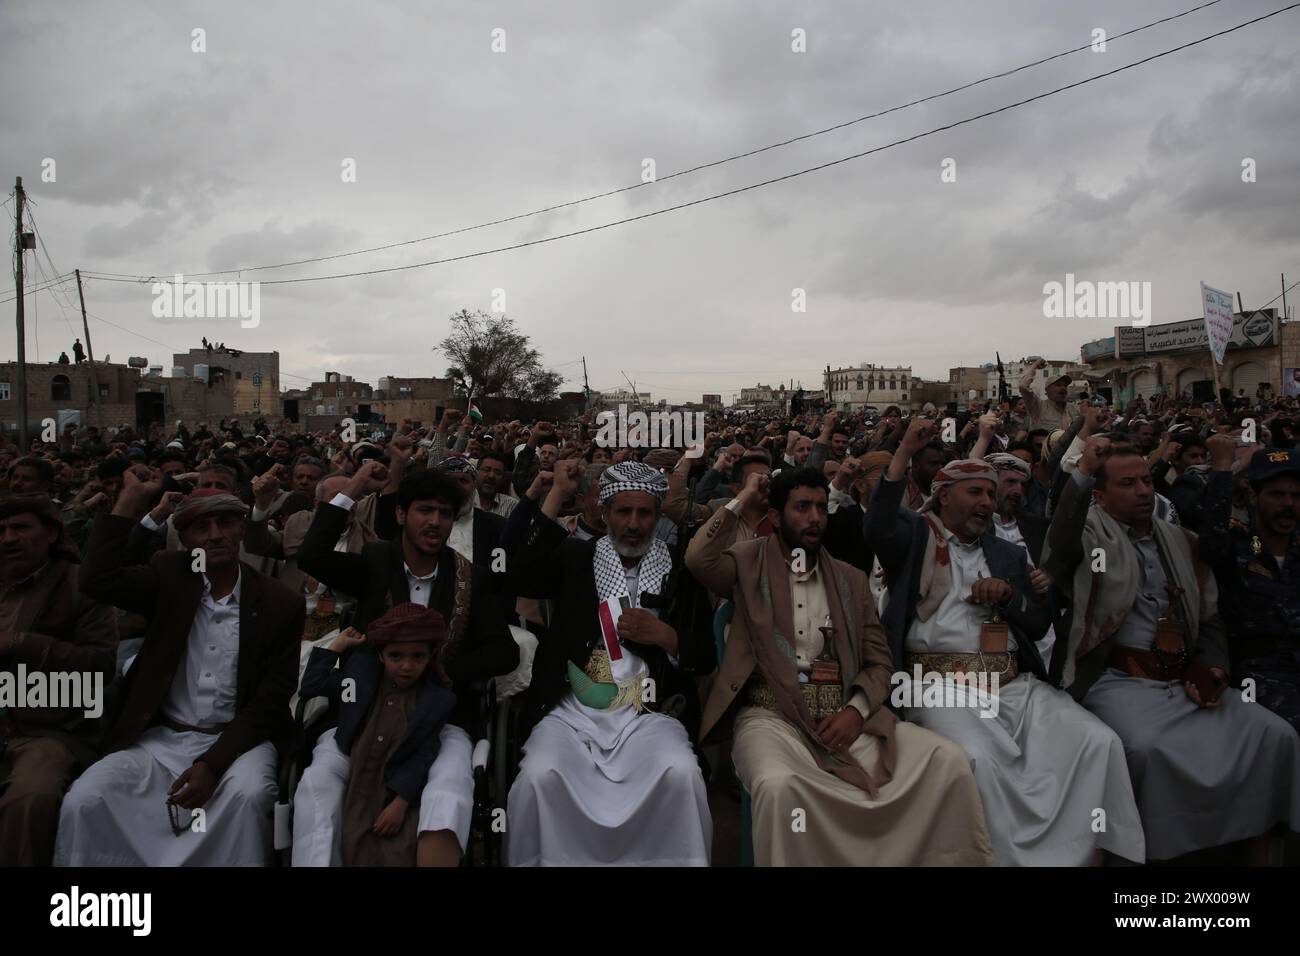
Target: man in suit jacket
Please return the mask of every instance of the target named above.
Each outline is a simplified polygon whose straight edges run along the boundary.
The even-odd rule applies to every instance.
[[[1050,668],[1051,654],[1055,641],[1055,626],[1059,619],[1055,602],[1051,599],[1051,579],[1040,568],[1049,522],[1045,517],[1024,511],[1024,504],[1031,479],[1029,459],[1013,453],[993,453],[985,456],[985,460],[997,470],[996,510],[991,521],[991,528],[998,538],[1022,548],[1026,553],[1030,581],[1038,598],[1047,604],[1052,623],[1045,635],[1035,642],[1044,666]]]
[[[124,566],[122,556],[128,535],[162,489],[140,466],[128,472],[112,514],[95,521],[80,582],[87,594],[149,618],[145,639],[108,716],[103,746],[107,754],[72,785],[61,811],[54,862],[61,865],[264,865],[271,850],[271,813],[276,793],[276,744],[285,743],[292,729],[288,703],[294,689],[304,612],[302,599],[238,560],[248,506],[218,489],[195,490],[178,508],[173,520],[187,550],[156,552],[147,566]]]
[[[832,556],[822,544],[828,525],[826,480],[818,469],[789,467],[774,478],[768,499],[775,535],[733,543],[732,527],[755,490],[748,487],[693,537],[687,552],[687,567],[710,590],[737,602],[722,664],[704,709],[704,736],[735,722],[734,764],[744,787],[752,795],[756,861],[761,865],[981,865],[992,863],[992,849],[968,759],[959,745],[914,725],[900,723],[885,705],[890,695],[892,661],[864,572]],[[818,825],[792,833],[789,825],[797,809]]]
[[[115,675],[117,632],[113,609],[78,591],[79,555],[66,535],[57,509],[45,493],[0,497],[0,675],[22,687],[30,676],[39,672],[54,689],[71,676],[72,698],[9,708],[0,718],[0,865],[49,866],[52,857],[61,799],[78,771],[94,760],[105,688]]]
[[[1143,860],[1142,830],[1128,776],[1123,747],[1115,733],[1066,694],[1049,685],[1035,643],[1048,627],[1047,609],[1034,592],[1024,551],[989,531],[996,500],[997,471],[984,461],[958,460],[945,465],[931,482],[931,494],[918,513],[901,507],[909,460],[938,430],[933,420],[914,418],[868,507],[864,534],[883,565],[890,588],[883,622],[896,658],[910,675],[902,706],[905,718],[957,741],[971,757],[997,861],[1001,865],[1080,865],[1099,862],[1105,850],[1138,862]],[[1096,807],[1106,811],[1106,829],[1093,831]],[[978,692],[958,694],[974,678]]]
[[[518,663],[518,649],[508,629],[501,597],[493,591],[488,572],[447,546],[453,523],[466,498],[459,484],[440,472],[422,469],[403,478],[396,497],[395,517],[401,536],[367,543],[359,555],[334,550],[353,503],[387,483],[388,469],[376,459],[363,464],[333,501],[319,505],[299,551],[299,567],[327,585],[357,596],[353,625],[360,632],[392,606],[410,601],[440,611],[452,632],[443,656],[457,699],[456,709],[441,735],[440,749],[421,799],[418,858],[420,865],[456,866],[466,846],[473,807],[472,737],[478,730],[477,702],[487,679],[510,672]]]
[[[680,714],[697,701],[691,675],[712,672],[716,659],[707,602],[693,601],[691,619],[678,619],[674,593],[679,568],[664,542],[654,535],[668,483],[658,470],[632,460],[608,467],[601,476],[600,497],[607,534],[587,541],[569,535],[556,520],[563,503],[576,494],[583,462],[558,461],[554,481],[521,549],[509,556],[511,573],[522,596],[555,599],[555,612],[537,650],[530,693],[545,713],[527,739],[522,763],[508,799],[507,858],[511,865],[588,864],[709,865],[712,828],[703,778],[685,726],[667,713]]]

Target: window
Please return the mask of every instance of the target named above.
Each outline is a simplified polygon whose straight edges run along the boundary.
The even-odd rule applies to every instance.
[[[6,401],[11,399],[10,382],[0,382],[0,400]]]
[[[102,399],[110,397],[110,386],[106,384],[99,384],[98,389],[99,397]]]
[[[864,387],[864,382],[863,378],[860,374],[856,379],[857,390],[862,391]]]
[[[71,392],[70,381],[68,377],[64,375],[55,375],[51,381],[51,394],[50,396],[52,401],[71,401]]]
[[[242,378],[242,372],[237,370],[235,374],[236,380],[241,380]]]

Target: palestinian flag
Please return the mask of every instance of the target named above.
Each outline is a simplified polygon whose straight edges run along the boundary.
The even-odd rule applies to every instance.
[[[471,421],[476,424],[482,423],[483,415],[477,406],[472,401],[469,405],[468,414]]]

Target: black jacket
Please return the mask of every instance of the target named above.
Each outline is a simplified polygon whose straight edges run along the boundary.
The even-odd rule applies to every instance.
[[[350,753],[356,737],[365,724],[371,707],[379,697],[384,677],[384,666],[374,647],[362,646],[355,649],[337,669],[340,654],[326,648],[313,648],[301,681],[300,697],[325,696],[338,710],[338,726],[335,740],[342,753]],[[454,709],[457,700],[450,689],[426,679],[421,685],[415,709],[402,740],[385,765],[384,780],[389,788],[412,804],[418,804],[430,769],[440,749],[440,733]],[[344,680],[352,680],[354,693],[343,699]]]
[[[329,503],[320,504],[298,552],[299,568],[328,585],[358,597],[353,625],[363,634],[370,623],[392,606],[410,601],[401,539],[367,543],[358,555],[333,550],[347,520],[347,511]],[[468,619],[463,641],[457,650],[443,660],[458,701],[451,722],[475,734],[478,729],[476,685],[513,670],[518,665],[518,647],[510,633],[500,596],[495,595],[485,570],[475,566],[470,587]],[[454,606],[456,566],[454,551],[443,547],[428,606],[439,611],[449,623]]]

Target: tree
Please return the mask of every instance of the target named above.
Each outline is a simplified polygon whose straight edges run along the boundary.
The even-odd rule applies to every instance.
[[[463,310],[450,317],[451,332],[437,347],[451,359],[446,375],[455,381],[459,391],[475,400],[501,398],[534,403],[547,403],[557,399],[562,376],[541,366],[540,352],[531,347],[529,337],[518,330],[511,318],[476,311]]]

